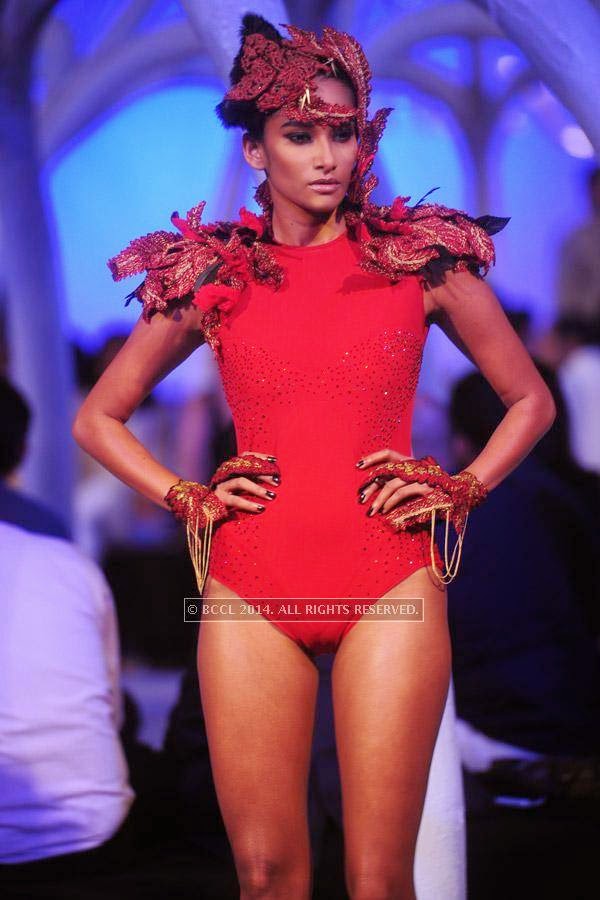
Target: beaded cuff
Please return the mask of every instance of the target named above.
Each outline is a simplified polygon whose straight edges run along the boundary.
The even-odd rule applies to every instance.
[[[414,498],[394,508],[382,516],[388,527],[397,532],[404,531],[413,526],[431,522],[431,533],[430,550],[433,571],[442,583],[449,584],[458,573],[469,511],[484,501],[488,494],[488,490],[471,471],[464,470],[453,476],[443,470],[433,457],[427,456],[417,460],[410,459],[381,464],[371,469],[368,477],[359,488],[360,493],[374,481],[381,483],[397,477],[407,483],[429,484],[433,489],[428,494]],[[445,572],[438,571],[434,553],[435,525],[437,512],[445,514],[446,523],[444,547]],[[449,560],[448,553],[449,527],[451,522],[459,536]]]
[[[194,568],[200,594],[202,594],[209,564],[213,525],[227,517],[228,509],[216,494],[208,487],[197,482],[180,480],[171,486],[164,499],[168,504],[177,520],[185,524],[188,547]]]
[[[229,509],[214,492],[214,488],[222,482],[237,475],[271,475],[280,474],[277,464],[252,454],[241,456],[235,456],[226,460],[217,468],[208,486],[195,482],[181,479],[171,486],[164,499],[168,504],[176,519],[185,524],[189,552],[193,563],[200,595],[202,594],[210,562],[210,550],[214,524],[228,517]]]
[[[241,456],[234,456],[224,461],[216,470],[210,482],[210,487],[213,488],[220,483],[234,476],[265,475],[280,475],[280,471],[277,464],[251,454]]]

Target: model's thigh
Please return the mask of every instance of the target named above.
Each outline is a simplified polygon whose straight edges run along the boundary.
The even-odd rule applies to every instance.
[[[303,883],[309,866],[310,850],[307,818],[307,787],[319,670],[290,638],[257,613],[241,622],[215,615],[202,617],[198,645],[198,673],[212,769],[218,800],[240,878],[267,889],[283,878]],[[218,599],[226,601],[234,609],[241,605],[240,598],[226,587],[208,577],[202,603]],[[303,897],[305,888],[299,888],[289,896]]]
[[[413,896],[412,879],[415,847],[425,797],[429,768],[450,682],[451,650],[448,627],[446,592],[434,578],[429,567],[423,567],[383,596],[387,599],[424,598],[424,622],[395,620],[371,621],[363,618],[347,633],[336,656],[332,672],[332,683],[336,736],[341,776],[348,887],[352,896]]]

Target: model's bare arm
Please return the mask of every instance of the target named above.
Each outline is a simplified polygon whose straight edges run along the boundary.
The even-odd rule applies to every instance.
[[[489,489],[495,488],[522,461],[551,426],[556,416],[556,409],[552,395],[525,347],[511,325],[493,291],[486,282],[466,272],[449,272],[445,283],[431,290],[431,296],[435,308],[431,318],[476,365],[507,408],[507,412],[484,448],[468,467]]]
[[[163,499],[169,488],[181,477],[159,463],[125,425],[136,409],[166,375],[184,361],[205,340],[199,324],[203,313],[189,301],[165,313],[155,313],[148,323],[140,317],[127,340],[96,383],[79,409],[73,423],[72,434],[79,445],[122,481],[162,507],[169,508]]]
[[[155,313],[149,323],[140,318],[123,346],[97,382],[80,408],[73,422],[72,433],[79,445],[122,481],[165,509],[170,509],[164,500],[167,490],[182,477],[163,466],[131,432],[125,424],[135,410],[162,379],[205,341],[200,326],[203,313],[188,300],[166,313]],[[230,478],[216,487],[214,491],[226,506],[255,513],[261,512],[264,506],[237,495],[236,490],[256,495],[257,499],[274,499],[276,494],[251,478],[239,476]],[[272,476],[257,476],[258,480],[276,484]],[[267,454],[257,451],[244,451],[265,458]]]

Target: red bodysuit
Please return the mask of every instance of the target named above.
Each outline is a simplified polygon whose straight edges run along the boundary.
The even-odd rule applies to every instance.
[[[475,220],[461,211],[435,204],[405,205],[409,198],[397,197],[390,206],[376,206],[363,198],[360,205],[351,203],[345,213],[348,231],[329,243],[305,247],[276,244],[260,238],[269,232],[269,221],[241,208],[239,221],[201,224],[204,202],[191,209],[184,220],[175,212],[170,218],[181,234],[161,230],[136,239],[107,263],[116,280],[147,270],[147,277],[125,298],[141,300],[145,320],[189,297],[205,312],[201,327],[218,363],[236,429],[238,454],[253,452],[276,456],[282,478],[276,496],[261,513],[230,509],[226,518],[215,522],[207,572],[245,600],[259,602],[259,610],[310,655],[337,650],[342,639],[367,607],[412,573],[431,563],[430,524],[412,526],[409,532],[394,533],[381,515],[366,516],[373,499],[359,505],[357,488],[367,480],[370,467],[356,468],[360,457],[390,448],[412,458],[411,421],[423,350],[428,331],[424,316],[423,284],[440,284],[447,269],[485,275],[496,259],[491,235],[502,229],[508,220],[486,215]],[[190,547],[200,585],[205,563],[196,561],[196,544]],[[438,547],[433,545],[437,571],[444,569]],[[332,610],[309,610],[316,599]],[[291,610],[280,611],[286,600]],[[256,495],[242,494],[256,503]]]
[[[411,421],[415,394],[428,327],[425,322],[422,285],[417,275],[408,275],[393,285],[384,275],[370,274],[359,268],[359,245],[347,232],[326,244],[307,246],[269,245],[286,275],[280,290],[252,281],[218,331],[223,355],[218,360],[226,396],[234,419],[238,452],[254,451],[275,456],[282,476],[276,499],[262,501],[267,508],[261,513],[234,510],[216,526],[212,539],[209,573],[245,600],[261,599],[260,611],[310,655],[335,651],[358,618],[354,611],[344,617],[337,611],[306,622],[303,607],[314,598],[376,600],[414,571],[430,563],[430,526],[396,534],[377,516],[366,516],[374,497],[359,505],[357,487],[366,480],[368,469],[356,469],[356,462],[366,454],[389,448],[411,457]],[[277,601],[292,599],[297,611],[283,618],[277,615]],[[265,611],[265,602],[273,600],[273,612]],[[436,544],[437,567],[444,568]]]

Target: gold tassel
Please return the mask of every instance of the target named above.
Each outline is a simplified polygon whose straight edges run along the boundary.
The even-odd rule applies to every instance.
[[[458,573],[462,552],[462,546],[467,524],[468,517],[469,513],[467,512],[462,530],[458,534],[458,538],[453,550],[450,560],[448,562],[448,545],[450,521],[450,509],[446,513],[446,522],[444,548],[444,563],[446,571],[442,574],[437,568],[434,551],[435,523],[436,511],[434,507],[432,512],[431,525],[431,531],[430,552],[433,571],[440,581],[444,584],[450,584],[454,579]],[[455,557],[458,550],[458,556],[455,563]]]
[[[198,528],[198,516],[196,519],[195,526],[191,526],[189,519],[186,522],[186,529],[188,548],[193,564],[200,596],[202,596],[205,582],[208,572],[210,557],[210,550],[213,528],[213,520],[209,517],[205,529]],[[204,529],[204,539],[202,534]]]
[[[307,86],[299,101],[299,106],[300,110],[304,110],[305,105],[310,105],[311,101],[310,88]]]

